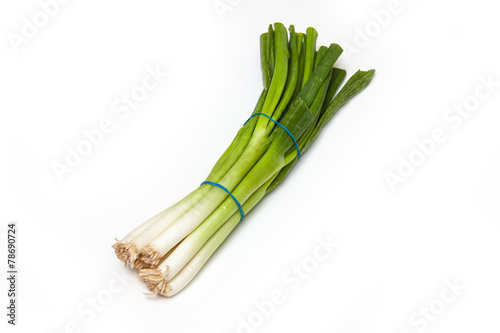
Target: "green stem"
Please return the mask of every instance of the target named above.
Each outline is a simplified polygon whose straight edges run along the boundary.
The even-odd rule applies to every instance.
[[[318,35],[317,31],[313,28],[309,27],[306,31],[306,43],[305,48],[306,46],[305,61],[304,74],[302,84],[303,87],[306,84],[314,68],[315,57],[316,53],[316,43]]]

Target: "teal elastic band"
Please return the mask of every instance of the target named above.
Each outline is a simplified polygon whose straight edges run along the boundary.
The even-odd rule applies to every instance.
[[[220,184],[208,181],[205,181],[200,184],[200,186],[201,186],[205,184],[211,185],[220,188],[226,192],[227,192],[237,205],[241,216],[240,222],[244,217],[245,215],[241,204],[239,202],[232,194],[228,189],[221,185]]]
[[[291,132],[284,126],[277,121],[275,120],[271,117],[263,113],[254,113],[256,114],[252,114],[248,120],[244,123],[244,125],[253,117],[258,115],[262,115],[268,118],[283,129],[289,134],[293,141],[295,145],[296,149],[298,153],[298,160],[301,156],[301,153],[297,142],[295,138]]]

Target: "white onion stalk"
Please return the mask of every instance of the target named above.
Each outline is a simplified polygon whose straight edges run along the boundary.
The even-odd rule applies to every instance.
[[[178,217],[183,215],[187,211],[207,192],[207,189],[198,188],[176,204],[161,212],[134,229],[121,240],[117,240],[113,247],[118,258],[126,264],[130,263],[131,268],[137,268],[150,267],[151,264],[139,257],[140,253],[144,246],[148,245],[157,235],[169,227]]]
[[[139,270],[138,274],[141,280],[146,283],[148,289],[154,294],[158,294],[169,297],[175,295],[185,287],[197,274],[211,256],[239,222],[241,217],[239,212],[234,212],[224,224],[220,227],[214,223],[217,219],[213,219],[211,225],[206,221],[192,233],[181,242],[175,249],[166,256],[164,261],[155,269],[145,269]],[[265,196],[267,188],[277,174],[276,174],[262,186],[242,205],[244,210],[248,212]]]

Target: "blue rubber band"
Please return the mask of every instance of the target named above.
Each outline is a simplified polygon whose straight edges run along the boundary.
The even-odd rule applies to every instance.
[[[291,132],[284,126],[277,121],[275,120],[271,117],[263,113],[254,113],[256,114],[252,114],[244,124],[244,125],[253,117],[258,115],[262,115],[268,118],[283,129],[289,134],[293,141],[295,145],[296,149],[298,153],[298,160],[301,156],[301,153],[297,142],[295,138]]]
[[[228,189],[221,185],[220,184],[208,181],[205,181],[200,184],[200,186],[201,186],[205,184],[211,185],[220,188],[226,192],[227,192],[237,205],[241,216],[240,222],[244,217],[245,215],[241,204],[239,202],[232,194]]]

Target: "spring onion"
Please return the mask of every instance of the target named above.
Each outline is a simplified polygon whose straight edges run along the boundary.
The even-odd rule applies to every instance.
[[[223,185],[240,204],[245,215],[283,180],[302,154],[307,150],[324,126],[340,108],[369,84],[374,74],[374,70],[356,72],[340,90],[347,71],[333,67],[343,50],[336,44],[321,47],[317,50],[316,43],[318,35],[315,29],[309,27],[305,34],[295,32],[294,26],[290,26],[288,31],[282,23],[274,23],[260,38],[262,79],[264,87],[251,117],[239,131],[230,145],[216,163],[205,181]],[[240,221],[242,217],[235,201],[226,191],[218,187],[205,184],[198,187],[183,199],[139,226],[113,245],[117,257],[126,264],[137,269],[139,277],[153,294],[172,296],[179,292],[194,278],[210,257]]]

